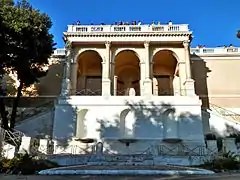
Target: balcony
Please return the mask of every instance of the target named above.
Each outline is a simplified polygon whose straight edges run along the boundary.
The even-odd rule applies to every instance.
[[[224,47],[220,48],[191,48],[190,52],[192,53],[190,54],[219,54],[234,53],[240,53],[240,48],[236,47],[229,47],[225,48]]]
[[[86,33],[90,33],[94,32],[96,33],[101,32],[108,33],[117,32],[115,33],[126,32],[188,32],[189,30],[188,25],[186,24],[182,24],[180,25],[68,25],[68,29],[67,32],[72,33],[77,32]]]

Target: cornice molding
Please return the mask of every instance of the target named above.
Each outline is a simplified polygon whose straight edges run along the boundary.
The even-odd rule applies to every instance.
[[[91,33],[73,32],[65,32],[64,35],[68,37],[185,37],[190,36],[193,34],[190,32],[163,32],[161,33],[157,32],[145,33],[140,32],[134,33],[124,33],[126,32],[118,33]]]

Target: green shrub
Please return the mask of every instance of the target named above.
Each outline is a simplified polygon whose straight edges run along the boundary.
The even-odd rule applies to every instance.
[[[239,156],[231,152],[227,152],[229,153],[225,153],[220,156],[216,157],[213,159],[204,163],[205,164],[200,165],[200,167],[207,169],[208,169],[219,172],[221,171],[232,170],[239,170],[240,168]]]
[[[20,154],[16,155],[13,159],[2,159],[0,162],[1,173],[22,174],[34,174],[39,171],[41,170],[53,168],[58,167],[58,165],[57,164],[47,160],[41,159],[37,159],[34,157],[26,153],[27,154]]]

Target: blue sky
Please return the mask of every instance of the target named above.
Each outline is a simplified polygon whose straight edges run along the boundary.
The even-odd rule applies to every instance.
[[[240,27],[239,14],[240,0],[234,0],[185,0],[119,0],[120,1],[112,0],[29,0],[34,7],[40,9],[40,11],[47,13],[52,18],[53,26],[51,31],[54,35],[55,41],[57,43],[57,47],[63,47],[62,35],[63,31],[66,31],[67,25],[80,20],[82,24],[99,23],[104,22],[105,24],[117,21],[125,21],[140,20],[145,23],[150,23],[154,20],[163,23],[170,21],[177,24],[181,23],[190,25],[191,32],[193,31],[194,38],[192,44],[193,47],[199,44],[205,45],[208,47],[214,47],[220,45],[227,45],[231,44],[238,46],[240,42],[236,37],[236,32]]]

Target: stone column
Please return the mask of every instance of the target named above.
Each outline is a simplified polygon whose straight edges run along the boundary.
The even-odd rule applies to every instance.
[[[185,60],[186,76],[186,80],[184,84],[185,85],[186,95],[189,96],[195,96],[196,94],[195,95],[194,80],[192,78],[191,69],[190,54],[189,45],[189,41],[184,41],[183,44],[185,51]]]
[[[179,77],[179,79],[180,83],[179,81],[180,87],[180,95],[185,96],[186,94],[185,85],[184,85],[186,81],[186,73],[185,62],[179,62],[178,64],[179,74],[180,79]]]
[[[174,75],[173,82],[173,83],[174,96],[179,96],[180,94],[180,78],[178,76]]]
[[[146,41],[145,43],[144,41],[145,53],[145,78],[143,82],[144,92],[145,95],[152,95],[152,81],[150,75],[150,55],[149,50],[150,42]]]
[[[71,65],[71,93],[72,95],[76,95],[77,87],[77,74],[78,66],[76,62],[73,62]]]
[[[114,93],[113,92],[114,96],[117,96],[117,84],[118,76],[114,75],[114,81],[113,85],[114,84],[113,91]]]
[[[142,59],[140,63],[140,83],[139,81],[140,87],[140,94],[141,96],[145,94],[144,82],[145,80],[145,64],[147,63],[143,62],[145,60]]]
[[[105,60],[102,64],[102,95],[106,96],[110,96],[111,94],[111,88],[110,71],[111,54],[111,48],[110,50],[111,44],[110,42],[105,42],[106,49]]]
[[[61,92],[60,96],[62,97],[66,97],[70,95],[70,86],[71,86],[70,82],[70,78],[71,72],[70,73],[71,58],[72,58],[71,55],[71,49],[67,50],[66,56],[64,64],[64,70],[62,84],[61,88]]]

